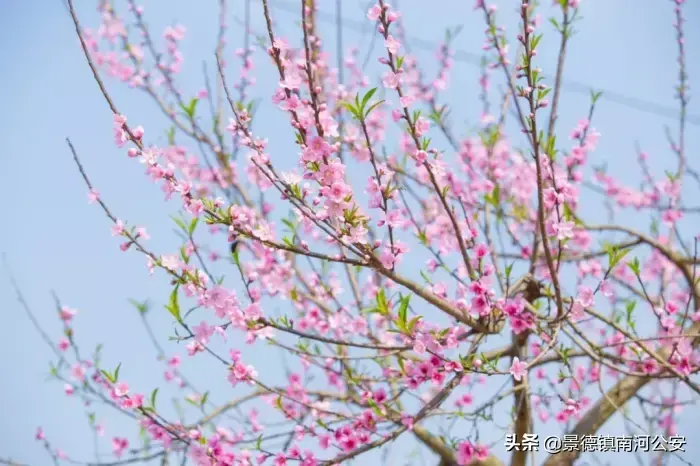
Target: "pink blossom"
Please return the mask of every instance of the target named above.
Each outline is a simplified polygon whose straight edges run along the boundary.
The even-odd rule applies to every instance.
[[[121,220],[117,220],[115,224],[111,227],[112,235],[115,236],[123,235],[125,231],[124,224]]]
[[[124,450],[128,448],[129,443],[126,438],[114,437],[112,440],[112,447],[113,453],[115,457],[120,458],[123,454]]]
[[[527,372],[527,364],[520,361],[518,357],[514,357],[509,373],[511,374],[516,381],[521,381]]]
[[[392,89],[396,89],[399,85],[400,82],[398,74],[388,71],[383,76],[382,82],[386,88]]]
[[[474,446],[471,442],[467,441],[463,441],[458,444],[457,449],[457,461],[460,466],[468,465],[474,458],[476,452]]]
[[[193,356],[199,352],[200,352],[204,351],[204,347],[200,342],[196,341],[192,341],[186,345],[186,348],[189,356]]]
[[[573,230],[574,226],[574,223],[570,221],[564,221],[557,223],[553,224],[553,228],[556,234],[558,240],[562,241],[568,239],[573,238],[574,234]]]
[[[70,308],[66,306],[62,306],[59,311],[59,315],[61,319],[62,320],[67,323],[71,321],[77,314],[77,310]]]
[[[122,397],[126,396],[129,392],[129,388],[127,383],[122,382],[118,382],[120,383],[115,384],[113,390],[114,395],[117,397]]]
[[[402,44],[391,35],[390,35],[386,38],[385,42],[385,46],[390,53],[394,55],[396,55],[398,51]]]
[[[83,367],[80,363],[77,363],[72,366],[71,371],[71,375],[73,379],[79,382],[83,382],[85,379],[85,371]]]
[[[88,203],[91,204],[96,203],[99,199],[99,191],[98,191],[94,188],[89,191],[88,196]]]
[[[202,344],[208,344],[209,340],[214,333],[214,327],[210,326],[206,322],[202,321],[198,326],[194,326],[193,329],[196,340]]]
[[[381,6],[377,4],[375,4],[368,10],[367,17],[370,21],[377,21],[379,18],[381,14],[382,10]]]

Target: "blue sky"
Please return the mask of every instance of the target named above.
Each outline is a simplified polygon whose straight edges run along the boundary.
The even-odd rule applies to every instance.
[[[0,19],[1,61],[0,86],[4,91],[0,125],[3,144],[0,169],[0,193],[5,200],[0,245],[31,307],[49,333],[56,338],[61,333],[50,293],[53,289],[64,303],[81,310],[75,330],[85,352],[102,342],[106,365],[121,363],[123,376],[144,392],[161,383],[161,371],[136,312],[127,304],[127,297],[162,303],[170,290],[163,276],[148,277],[143,258],[134,253],[123,254],[109,232],[109,223],[100,210],[86,203],[86,190],[72,162],[64,139],[70,136],[102,197],[119,217],[147,226],[159,251],[170,251],[179,245],[168,217],[177,207],[163,203],[160,189],[143,176],[141,166],[126,158],[112,143],[111,115],[90,74],[67,13],[59,1],[39,0],[25,2],[8,0]],[[572,91],[576,81],[675,109],[673,90],[677,76],[672,10],[670,1],[583,0],[583,19],[569,49],[567,75],[572,84],[563,94],[559,124],[564,135],[588,112],[588,97]],[[51,354],[25,316],[4,273],[0,274],[0,311],[5,330],[0,346],[0,457],[11,457],[34,465],[47,464],[47,458],[32,439],[37,425],[42,425],[51,441],[78,459],[93,459],[89,428],[77,400],[65,398],[59,383],[46,381]],[[639,175],[635,162],[636,141],[662,165],[674,157],[667,149],[663,127],[677,123],[672,119],[618,104],[603,97],[593,124],[603,134],[594,160],[607,163],[622,179],[634,184]],[[170,22],[182,22],[188,29],[183,46],[185,65],[181,83],[186,95],[202,88],[201,60],[211,60],[216,33],[217,2],[147,1],[145,13],[158,32]],[[480,53],[484,28],[481,16],[471,11],[471,1],[415,2],[401,1],[408,35],[427,41],[441,40],[445,28],[465,24],[455,46],[469,52]],[[269,96],[277,81],[262,54],[256,53],[257,83],[253,94],[263,99],[257,133],[270,138],[270,151],[276,163],[290,167],[295,156],[284,116],[270,105]],[[134,123],[143,125],[152,142],[165,141],[162,117],[143,95],[107,78],[107,85],[120,110]],[[479,111],[477,96],[478,67],[457,61],[446,97],[455,110],[454,123],[477,120]],[[700,54],[700,4],[691,0],[686,8],[688,60],[691,88],[700,89],[700,62],[691,58]],[[213,375],[216,366],[199,359],[195,369],[201,384],[218,390],[218,400],[229,398],[226,382]],[[294,36],[297,18],[285,9],[275,9],[278,34]],[[103,418],[110,435],[134,435],[129,422],[110,414]],[[556,40],[550,31],[540,57],[546,72],[551,76]],[[165,345],[172,323],[161,311],[148,316]],[[84,25],[96,26],[95,2],[74,2]],[[356,21],[364,22],[365,2],[346,1],[343,15]],[[367,49],[369,36],[347,28],[344,41]],[[241,42],[240,26],[232,18],[228,35],[229,55]],[[697,439],[698,420],[684,416],[679,433]],[[691,162],[700,144],[697,126],[689,126],[688,143]],[[516,30],[508,2],[497,1],[509,31]],[[252,361],[264,376],[273,353],[265,352]],[[431,73],[432,52],[412,48]],[[261,9],[255,1],[253,26],[261,31]],[[333,44],[332,25],[322,24],[321,35]],[[232,2],[233,16],[242,17],[241,2]],[[700,114],[700,100],[690,101],[690,113]],[[321,10],[332,13],[335,2],[321,1]],[[689,446],[691,458],[700,454],[698,442]]]

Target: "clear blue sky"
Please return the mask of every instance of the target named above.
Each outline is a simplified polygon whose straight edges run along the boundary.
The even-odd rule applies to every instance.
[[[0,244],[31,307],[54,339],[60,332],[50,292],[54,289],[64,303],[81,310],[75,329],[84,352],[103,342],[105,365],[122,364],[122,376],[142,392],[163,384],[159,366],[136,313],[127,303],[127,297],[164,302],[170,289],[161,274],[149,279],[141,256],[119,251],[102,211],[86,202],[86,190],[73,164],[64,139],[70,136],[101,195],[118,216],[149,228],[158,252],[173,250],[178,244],[168,217],[176,207],[163,204],[160,190],[143,176],[141,166],[126,158],[112,143],[110,113],[91,76],[67,13],[59,0],[5,0],[0,18],[2,111],[0,115],[1,142],[0,191],[4,204]],[[669,1],[611,0],[583,0],[583,20],[569,49],[567,78],[674,108],[673,91],[677,75],[672,9]],[[7,274],[0,274],[0,311],[5,330],[0,346],[0,455],[40,466],[49,460],[33,439],[36,426],[42,425],[51,441],[78,459],[93,460],[90,432],[77,399],[67,399],[56,382],[46,382],[51,355],[16,302]],[[603,134],[594,160],[607,162],[613,171],[632,184],[638,179],[634,153],[636,141],[654,157],[671,159],[662,127],[676,121],[602,99],[593,125]],[[201,89],[201,60],[211,61],[216,32],[217,1],[147,1],[146,15],[159,32],[169,21],[184,23],[188,29],[184,44],[185,70],[180,82],[187,95]],[[411,36],[430,41],[442,39],[445,28],[465,24],[456,47],[479,54],[485,29],[480,15],[471,11],[472,1],[403,2],[406,28]],[[257,52],[258,83],[253,94],[264,99],[256,131],[264,137],[280,136],[270,142],[273,160],[289,167],[294,154],[284,116],[270,105],[269,96],[276,83],[267,61]],[[145,126],[147,140],[164,142],[162,117],[143,95],[107,78],[107,85],[120,110],[134,123]],[[447,96],[455,112],[453,122],[475,121],[479,112],[477,93],[478,68],[457,61]],[[700,87],[700,45],[700,2],[689,0],[686,8],[688,60],[691,87]],[[587,113],[588,97],[567,90],[563,95],[559,125],[564,135]],[[200,380],[199,385],[216,389],[216,400],[225,400],[232,394],[216,366],[198,360],[196,373],[185,365],[185,372]],[[130,423],[110,413],[102,417],[109,435],[135,436]],[[164,344],[171,331],[170,321],[158,305],[150,318]],[[290,37],[296,30],[296,16],[281,10],[275,12],[279,33]],[[84,25],[96,26],[95,2],[75,1]],[[555,36],[548,31],[540,61],[551,76]],[[679,433],[699,441],[697,417],[683,416]],[[344,16],[363,22],[366,2],[346,1]],[[697,126],[688,126],[688,155],[693,162],[700,144]],[[350,29],[345,31],[345,44],[359,44],[364,53],[370,38]],[[251,360],[265,377],[276,353],[269,351]],[[229,21],[229,54],[241,43],[240,27],[234,19]],[[509,2],[497,1],[511,33],[515,28]],[[433,70],[432,53],[413,48],[429,73]],[[255,1],[254,24],[260,31],[262,14]],[[233,14],[241,18],[242,1],[232,1]],[[332,43],[332,26],[322,25],[322,35]],[[690,445],[689,459],[700,455],[698,441]],[[690,113],[700,114],[700,99],[691,101]],[[322,11],[332,12],[335,2],[320,1]],[[398,464],[403,457],[395,451],[390,464]]]

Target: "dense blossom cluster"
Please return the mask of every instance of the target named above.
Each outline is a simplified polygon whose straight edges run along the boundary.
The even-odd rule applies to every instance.
[[[366,76],[356,48],[345,53],[334,67],[316,27],[317,1],[302,1],[300,37],[278,37],[267,2],[263,0],[265,56],[278,78],[278,88],[259,90],[291,126],[297,149],[294,169],[279,171],[281,156],[271,153],[248,92],[256,85],[250,24],[246,24],[244,48],[226,51],[226,2],[222,0],[217,49],[217,92],[208,84],[189,100],[177,87],[185,61],[179,46],[188,35],[183,25],[168,26],[158,39],[146,25],[144,8],[128,0],[128,11],[118,12],[108,1],[100,2],[101,24],[96,31],[80,27],[76,11],[69,5],[92,69],[145,93],[169,120],[168,144],[156,145],[135,115],[123,116],[98,77],[100,86],[112,111],[114,144],[144,166],[145,175],[162,189],[166,200],[179,200],[183,215],[175,220],[185,239],[179,252],[152,252],[146,227],[134,227],[112,214],[74,155],[89,189],[88,200],[104,209],[123,250],[143,254],[149,272],[167,275],[174,285],[166,306],[177,326],[175,353],[161,355],[164,379],[202,413],[199,419],[176,420],[156,407],[156,386],[133,389],[101,361],[76,352],[73,364],[56,366],[53,375],[63,381],[65,393],[133,415],[147,440],[144,446],[91,420],[100,437],[109,431],[115,459],[183,457],[200,466],[257,464],[314,466],[340,464],[386,445],[408,432],[447,464],[493,464],[496,441],[482,426],[496,417],[520,438],[540,423],[556,422],[566,429],[603,424],[614,412],[592,402],[596,394],[617,407],[636,401],[658,418],[656,428],[675,436],[681,397],[676,387],[698,394],[700,293],[695,275],[697,238],[686,235],[679,222],[693,209],[682,202],[688,170],[682,129],[672,148],[679,161],[677,170],[660,176],[648,167],[646,153],[638,156],[646,179],[634,189],[590,162],[601,135],[593,128],[595,94],[588,114],[564,139],[554,137],[561,77],[547,84],[536,58],[544,24],[533,3],[519,4],[520,30],[510,35],[498,23],[496,7],[477,0],[474,8],[485,20],[484,65],[479,83],[483,106],[478,130],[467,136],[452,134],[440,95],[449,87],[452,63],[451,32],[436,53],[437,73],[431,80],[407,50],[400,12],[382,0],[370,7],[365,16],[382,43],[377,77]],[[182,373],[182,358],[209,358],[222,363],[221,377],[245,397],[218,407]],[[589,188],[600,191],[617,208],[648,212],[657,223],[648,234],[620,224],[596,225],[586,220],[586,205],[594,200]],[[297,359],[281,384],[266,364],[255,364],[247,348],[272,344]],[[555,32],[565,45],[579,16],[579,1],[556,0]],[[222,262],[222,253],[207,249],[207,238],[224,234],[231,245],[234,274],[222,280],[209,269]],[[65,335],[55,346],[67,359],[78,343],[71,325],[78,311],[61,306]],[[679,99],[684,109],[688,100],[680,0],[676,1],[680,69]],[[496,111],[489,99],[492,81],[502,74],[507,91]],[[55,460],[73,458],[51,444],[41,428],[36,436]],[[237,83],[229,84],[227,54],[242,61]],[[224,421],[223,414],[259,399],[237,422]],[[512,112],[521,132],[506,138],[505,119]],[[603,382],[634,387],[600,394]],[[600,233],[619,233],[616,243],[602,244]],[[527,453],[515,452],[511,464],[525,465]],[[495,378],[507,382],[504,389],[485,389]],[[441,428],[457,421],[475,430]],[[656,391],[641,395],[652,381],[659,382]],[[185,311],[189,304],[208,313]]]

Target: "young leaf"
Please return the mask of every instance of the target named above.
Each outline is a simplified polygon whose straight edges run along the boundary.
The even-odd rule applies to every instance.
[[[155,410],[156,408],[156,400],[159,389],[157,388],[155,388],[152,392],[150,398],[151,403],[151,407]]]
[[[364,97],[362,101],[361,108],[364,109],[366,105],[373,95],[376,93],[377,89],[376,87],[367,92]]]
[[[375,402],[374,400],[370,399],[369,398],[368,403],[378,417],[383,417],[383,413]]]
[[[632,261],[628,262],[628,265],[635,275],[638,276],[640,273],[640,264],[639,259],[635,257]]]
[[[104,370],[101,369],[100,371],[105,378],[111,383],[115,383],[114,377],[108,371]]]
[[[196,228],[199,219],[195,217],[196,218],[193,218],[189,226],[188,231],[190,236],[192,236]]]
[[[380,289],[377,295],[376,299],[377,303],[377,307],[380,313],[385,315],[389,312],[388,305],[385,294],[384,289]]]
[[[184,222],[179,218],[171,216],[172,220],[178,225],[183,232],[186,232],[187,230],[187,229]]]
[[[191,118],[193,118],[195,113],[195,111],[198,101],[198,99],[194,98],[192,98],[187,106],[182,106],[183,111]]]
[[[177,322],[181,323],[182,321],[178,299],[178,293],[179,285],[176,285],[171,293],[169,303],[166,308],[177,321]]]
[[[145,315],[148,310],[148,302],[146,301],[142,303],[140,303],[137,301],[133,299],[129,299],[129,302],[136,308],[139,313],[143,315],[144,313]]]
[[[367,118],[374,109],[385,102],[386,101],[382,100],[377,102],[376,102],[369,107],[365,113],[364,118]]]
[[[171,146],[175,145],[175,128],[173,125],[166,133],[168,140],[168,144]]]
[[[239,253],[238,249],[233,249],[231,255],[232,253],[232,258],[234,262],[237,266],[240,266],[240,262]]]
[[[398,323],[399,327],[403,330],[407,330],[407,312],[410,299],[410,294],[401,299],[401,301],[398,313],[398,319],[399,319]]]
[[[514,263],[511,263],[505,267],[505,272],[506,280],[510,281],[509,280],[511,276]]]
[[[421,316],[417,316],[413,318],[410,321],[407,326],[407,330],[409,334],[412,334],[416,324],[423,318]]]

